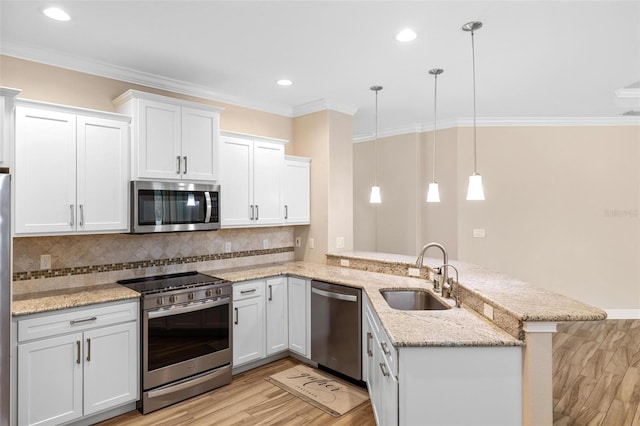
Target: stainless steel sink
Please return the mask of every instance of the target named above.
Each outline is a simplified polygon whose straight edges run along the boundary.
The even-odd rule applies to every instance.
[[[452,308],[449,305],[439,299],[428,291],[420,290],[381,290],[380,292],[391,308],[399,310],[444,310]]]

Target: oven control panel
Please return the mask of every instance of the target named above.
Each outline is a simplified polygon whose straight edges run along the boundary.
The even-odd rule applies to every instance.
[[[226,298],[231,298],[232,288],[230,283],[225,283],[209,286],[202,286],[193,288],[177,289],[165,292],[143,295],[143,310],[154,309],[162,307],[167,307],[173,305],[179,305],[204,301],[207,300],[214,300]]]

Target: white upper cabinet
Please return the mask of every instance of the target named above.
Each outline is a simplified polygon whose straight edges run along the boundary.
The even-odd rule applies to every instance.
[[[85,232],[121,232],[128,230],[129,142],[129,118],[115,114],[76,109],[28,101],[20,101],[16,107],[15,152],[15,234],[51,234]]]
[[[133,179],[185,180],[196,181],[217,181],[219,177],[219,115],[224,109],[133,90],[129,90],[113,101],[119,112],[132,116],[133,136],[133,146],[132,173]]]
[[[286,156],[284,166],[283,202],[284,206],[284,223],[289,225],[298,224],[310,224],[310,165],[311,159],[302,157]]]
[[[13,119],[14,99],[20,92],[19,90],[1,87],[0,88],[0,167],[6,167],[11,166],[11,142],[13,139]]]
[[[223,133],[221,137],[221,226],[228,227],[283,224],[282,188],[284,171],[284,141],[266,139],[247,136]]]

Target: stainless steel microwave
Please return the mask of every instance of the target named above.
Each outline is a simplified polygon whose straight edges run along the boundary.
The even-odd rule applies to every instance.
[[[215,184],[208,184],[176,182],[131,181],[131,233],[178,232],[182,231],[215,230],[220,228],[220,186]]]

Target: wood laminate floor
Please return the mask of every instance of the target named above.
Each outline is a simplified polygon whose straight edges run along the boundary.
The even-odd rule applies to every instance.
[[[553,378],[554,426],[575,425],[640,426],[640,320],[606,320],[595,322],[574,322],[561,324],[553,338]]]
[[[376,426],[370,402],[366,402],[338,418],[334,417],[294,396],[265,380],[268,376],[301,363],[293,358],[286,358],[262,367],[234,376],[232,383],[226,386],[144,416],[136,410],[98,424],[102,426],[148,426],[176,426],[180,425],[199,426],[224,425],[334,425]]]
[[[592,425],[615,426],[640,426],[640,320],[606,320],[597,322],[573,322],[560,324],[553,338],[553,384],[554,426],[581,426]],[[125,414],[100,424],[104,426],[188,425],[193,426],[225,425],[368,425],[375,426],[371,404],[367,402],[339,418],[335,418],[267,382],[264,378],[300,363],[295,359],[287,358],[236,376],[230,385],[144,416],[136,411]]]

